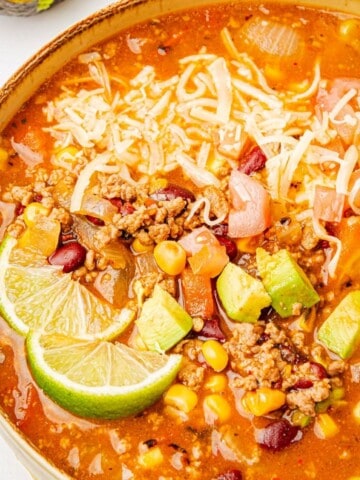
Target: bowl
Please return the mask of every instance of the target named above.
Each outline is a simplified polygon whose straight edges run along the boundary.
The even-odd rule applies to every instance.
[[[75,24],[42,48],[39,52],[27,61],[5,84],[0,92],[0,133],[25,102],[34,94],[41,85],[71,59],[92,46],[116,34],[118,31],[148,19],[171,12],[182,10],[187,8],[222,3],[227,3],[228,0],[122,0],[112,4]],[[25,437],[9,420],[4,412],[0,411],[0,434],[11,447],[19,460],[36,480],[69,480],[69,476],[62,472],[47,460],[29,443]],[[355,14],[359,14],[359,0],[298,0],[296,4],[311,7],[320,7]],[[293,4],[293,0],[281,0],[281,4]]]

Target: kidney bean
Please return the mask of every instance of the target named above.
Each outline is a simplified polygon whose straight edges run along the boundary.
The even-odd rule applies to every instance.
[[[296,438],[300,430],[298,426],[291,425],[289,421],[283,418],[283,419],[276,420],[265,427],[257,431],[257,441],[262,447],[272,451],[277,451],[281,450],[290,445],[293,441],[297,440]]]
[[[86,215],[87,220],[91,222],[93,224],[97,226],[104,226],[105,224],[105,222],[101,219],[90,215]]]
[[[233,260],[237,255],[237,248],[236,244],[233,240],[226,236],[220,235],[216,235],[216,237],[221,245],[225,246],[226,250],[226,252],[230,260]]]
[[[77,242],[70,242],[60,247],[52,254],[48,258],[49,263],[52,265],[63,265],[63,272],[66,273],[73,271],[80,267],[84,264],[86,256],[86,249],[82,245]]]
[[[292,388],[295,389],[307,389],[312,387],[313,386],[313,382],[309,379],[301,378],[294,384]]]
[[[241,164],[238,168],[239,171],[248,175],[264,168],[267,158],[259,146],[255,146],[240,159]]]
[[[25,210],[25,206],[21,204],[17,204],[15,208],[15,215],[17,216],[21,215],[24,211]]]
[[[195,195],[189,190],[175,184],[170,183],[165,187],[159,189],[150,195],[151,198],[157,201],[162,201],[173,200],[176,198],[180,197],[187,201],[191,202],[195,201]]]
[[[124,216],[129,215],[135,212],[135,208],[130,203],[126,202],[125,202],[121,208],[120,211],[121,215]]]
[[[328,377],[328,374],[324,366],[319,363],[315,362],[311,362],[311,365],[310,363],[312,373],[320,380]]]
[[[198,336],[202,337],[215,339],[220,341],[224,341],[225,340],[225,336],[220,327],[220,322],[219,317],[215,316],[211,318],[206,320],[202,329],[198,334]]]
[[[223,473],[216,477],[216,480],[242,480],[242,474],[240,470],[233,469]]]
[[[109,199],[110,202],[120,211],[120,210],[123,205],[123,200],[122,202],[121,198],[116,197],[114,198]]]
[[[212,227],[212,229],[211,229],[215,236],[227,236],[228,232],[228,224],[224,223],[222,223]]]

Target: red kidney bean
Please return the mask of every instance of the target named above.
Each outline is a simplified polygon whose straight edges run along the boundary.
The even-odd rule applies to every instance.
[[[93,224],[93,225],[100,226],[104,226],[105,224],[105,222],[101,219],[90,215],[86,215],[87,220]]]
[[[122,202],[121,198],[116,197],[114,198],[109,199],[110,202],[120,211],[120,210],[123,205],[123,200]]]
[[[135,207],[134,209],[133,205],[128,202],[125,202],[121,208],[120,211],[121,215],[124,216],[129,215],[135,212]]]
[[[324,366],[319,363],[315,362],[311,362],[311,365],[310,363],[312,373],[320,380],[328,377],[328,374]]]
[[[240,470],[233,469],[223,473],[216,477],[216,480],[242,480],[242,474]]]
[[[199,337],[202,337],[215,339],[220,341],[224,341],[225,340],[225,336],[220,327],[220,322],[219,317],[215,316],[211,318],[206,320],[202,329],[198,334]]]
[[[300,430],[299,427],[291,425],[289,421],[285,419],[279,419],[269,424],[265,427],[258,430],[256,435],[257,441],[262,447],[272,451],[278,451],[283,449],[288,446],[294,441],[298,440],[296,438]]]
[[[42,202],[40,201],[44,198],[43,197],[42,195],[38,193],[39,194],[34,194],[33,199],[34,202]]]
[[[227,236],[228,232],[228,224],[224,223],[222,223],[212,227],[212,229],[211,229],[215,236]]]
[[[125,216],[131,214],[135,211],[135,209],[131,203],[127,202],[125,202],[119,198],[114,198],[110,199],[110,201],[118,210],[119,213],[123,216]]]
[[[66,273],[73,271],[80,267],[84,264],[86,256],[86,249],[82,245],[77,242],[70,242],[60,247],[52,254],[48,258],[49,263],[52,265],[59,265],[63,266],[63,272]]]
[[[195,195],[189,190],[180,186],[171,183],[164,187],[159,189],[150,195],[151,198],[157,201],[163,201],[172,200],[176,198],[180,197],[187,201],[191,202],[195,201]]]
[[[25,206],[21,204],[17,204],[15,208],[15,215],[17,216],[21,215],[24,211],[25,210]]]
[[[220,235],[216,235],[216,237],[221,245],[225,246],[226,250],[226,252],[230,260],[232,260],[236,257],[238,252],[237,249],[236,243],[231,239],[229,237]]]
[[[267,158],[259,146],[255,146],[240,159],[241,164],[238,168],[239,171],[248,175],[264,168]]]
[[[301,378],[293,385],[292,389],[307,389],[312,387],[313,386],[313,382],[309,379]]]

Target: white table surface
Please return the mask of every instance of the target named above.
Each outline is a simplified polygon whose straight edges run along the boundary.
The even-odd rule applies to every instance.
[[[0,14],[0,88],[16,70],[45,44],[68,27],[90,14],[114,2],[114,0],[65,0],[48,10],[36,15],[28,17],[16,17]],[[31,480],[29,474],[19,463],[10,449],[0,437],[0,480]]]

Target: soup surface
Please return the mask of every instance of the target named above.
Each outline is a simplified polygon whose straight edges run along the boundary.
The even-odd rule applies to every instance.
[[[252,5],[234,3],[167,15],[133,27],[73,59],[38,91],[9,124],[0,137],[1,292],[0,353],[0,404],[3,411],[41,453],[71,477],[78,479],[189,479],[266,480],[327,479],[329,475],[340,480],[360,479],[359,441],[360,435],[360,248],[359,148],[360,144],[360,19],[330,12],[270,4]],[[137,351],[151,370],[144,376],[153,379],[161,365],[174,361],[165,380],[149,395],[145,389],[113,402],[109,411],[78,391],[102,385],[107,396],[116,379],[101,380],[111,371],[122,386],[136,384],[137,367],[131,367]],[[107,355],[97,354],[99,344],[106,349],[131,347],[129,360],[113,365]],[[47,378],[42,358],[59,373],[56,386],[52,370]],[[71,392],[62,393],[68,377]]]

